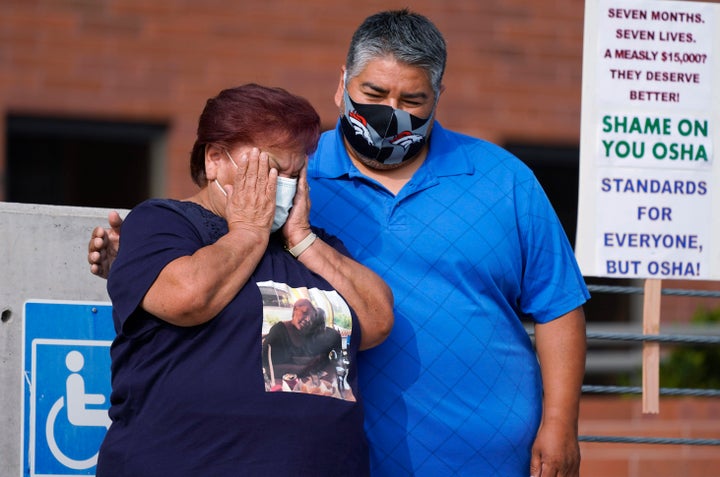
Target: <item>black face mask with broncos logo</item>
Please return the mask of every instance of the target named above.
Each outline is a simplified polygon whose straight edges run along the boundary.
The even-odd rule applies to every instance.
[[[420,151],[427,141],[427,133],[430,123],[429,118],[420,118],[402,110],[396,109],[386,105],[374,104],[360,104],[353,101],[345,89],[344,95],[345,113],[341,119],[341,127],[345,137],[353,149],[365,157],[387,165],[398,164],[412,158]]]

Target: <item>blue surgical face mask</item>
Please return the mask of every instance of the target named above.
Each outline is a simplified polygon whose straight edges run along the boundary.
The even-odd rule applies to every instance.
[[[289,215],[297,188],[297,179],[278,176],[277,179],[275,214],[271,228],[271,233],[279,230],[285,223]],[[222,193],[227,197],[227,193],[215,178],[215,183]],[[227,151],[224,151],[236,169],[238,166]]]
[[[276,201],[275,213],[271,231],[274,232],[282,227],[285,223],[292,207],[297,188],[297,179],[278,176],[277,178]]]
[[[341,119],[341,125],[344,136],[355,151],[365,157],[386,165],[399,164],[416,156],[427,142],[427,133],[431,123],[432,111],[428,118],[420,118],[400,109],[396,109],[390,106],[377,104],[363,104],[352,101],[345,87],[344,96],[344,114]]]

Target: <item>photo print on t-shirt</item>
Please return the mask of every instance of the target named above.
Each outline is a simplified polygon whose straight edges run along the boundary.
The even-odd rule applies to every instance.
[[[348,304],[337,292],[304,287],[292,288],[286,284],[272,281],[257,282],[263,302],[262,351],[262,368],[266,392],[292,392],[326,396],[349,401],[355,401],[355,397],[347,379],[350,362],[347,350],[352,330],[352,318]]]

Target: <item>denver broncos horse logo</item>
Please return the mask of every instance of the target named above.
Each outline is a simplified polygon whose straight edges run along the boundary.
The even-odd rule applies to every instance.
[[[350,123],[353,127],[356,134],[363,137],[370,145],[374,145],[370,132],[369,132],[366,119],[357,112],[353,110],[348,113],[347,117]],[[388,140],[392,145],[401,147],[406,151],[412,144],[421,142],[424,139],[422,135],[415,134],[407,130],[401,132]]]
[[[354,110],[349,112],[347,116],[350,124],[352,125],[356,134],[361,136],[368,142],[371,146],[373,143],[370,133],[367,127],[367,122],[364,117],[359,114]]]
[[[390,143],[394,145],[403,147],[406,151],[412,144],[420,142],[423,140],[423,136],[416,134],[406,130],[398,134],[390,140]]]

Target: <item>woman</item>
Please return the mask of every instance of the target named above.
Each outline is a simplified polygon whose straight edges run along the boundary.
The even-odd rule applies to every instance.
[[[361,399],[343,399],[344,393],[319,395],[299,386],[292,392],[278,392],[283,380],[262,365],[262,338],[274,318],[265,312],[258,283],[279,287],[297,299],[326,300],[351,311],[348,382],[354,397],[358,398],[355,358],[357,351],[377,345],[387,336],[392,325],[392,294],[380,277],[348,257],[340,241],[310,226],[306,160],[318,143],[320,118],[308,102],[283,90],[250,84],[226,90],[208,101],[200,118],[190,164],[192,179],[201,189],[186,201],[151,199],[134,208],[123,223],[122,244],[107,281],[117,336],[112,347],[111,426],[100,449],[97,476],[178,476],[367,475],[368,466]]]

